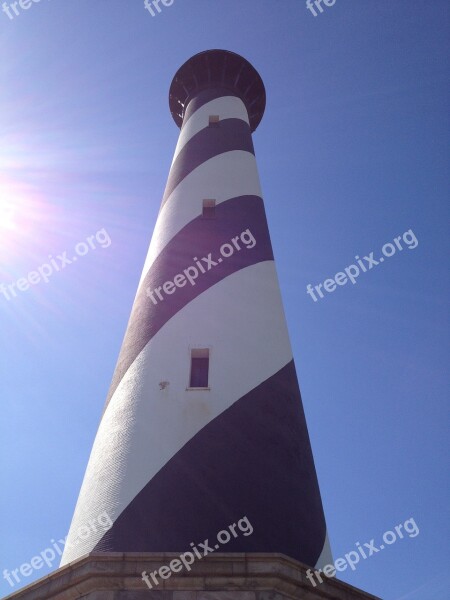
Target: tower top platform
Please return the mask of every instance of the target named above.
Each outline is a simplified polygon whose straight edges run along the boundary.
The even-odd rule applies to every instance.
[[[186,108],[190,100],[201,91],[213,88],[223,88],[228,89],[243,100],[248,112],[251,130],[255,131],[261,120],[265,109],[266,95],[264,84],[258,72],[247,60],[235,53],[224,50],[215,49],[201,52],[193,56],[179,68],[172,81],[169,94],[169,105],[171,113],[178,127],[181,127]]]

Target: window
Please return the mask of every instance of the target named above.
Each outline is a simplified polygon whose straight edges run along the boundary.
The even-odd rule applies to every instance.
[[[209,348],[204,349],[191,349],[191,366],[189,388],[208,388],[209,378]]]
[[[215,216],[216,199],[204,199],[203,201],[203,205],[202,216],[205,218],[214,218]]]
[[[209,126],[216,126],[216,128],[219,124],[220,119],[219,115],[209,115]]]

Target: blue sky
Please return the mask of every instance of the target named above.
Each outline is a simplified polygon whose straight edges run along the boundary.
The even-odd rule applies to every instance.
[[[95,243],[79,260],[10,299],[0,294],[0,370],[2,471],[0,569],[15,569],[66,535],[131,308],[178,135],[168,109],[168,88],[177,68],[192,55],[208,48],[224,48],[244,55],[260,72],[267,90],[267,108],[254,142],[288,323],[335,559],[373,538],[378,546],[383,533],[413,517],[421,533],[403,538],[341,574],[342,580],[389,600],[443,600],[448,597],[448,486],[445,475],[449,343],[448,330],[448,171],[445,162],[449,139],[447,74],[449,6],[447,2],[338,0],[315,18],[300,0],[177,0],[153,18],[140,1],[40,1],[11,19],[0,11],[0,284],[11,284],[42,265],[104,229],[112,243]],[[403,250],[314,303],[305,286],[322,283],[372,251],[379,258],[382,246],[411,229],[419,243]],[[12,588],[0,577],[2,597],[53,570],[45,567]]]

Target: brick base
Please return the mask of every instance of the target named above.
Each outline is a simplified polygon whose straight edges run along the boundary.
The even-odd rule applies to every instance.
[[[328,600],[380,600],[375,597],[337,580],[324,578],[324,582],[314,587],[306,577],[307,567],[281,554],[250,554],[215,553],[193,563],[190,573],[184,569],[164,580],[158,576],[159,584],[150,589],[142,579],[142,571],[150,573],[178,558],[178,554],[136,553],[91,553],[9,596],[4,600],[70,600],[74,599],[91,600]]]

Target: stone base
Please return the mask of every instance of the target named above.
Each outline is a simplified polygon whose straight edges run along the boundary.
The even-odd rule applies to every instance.
[[[306,577],[308,567],[282,554],[230,553],[215,553],[193,563],[190,573],[184,569],[163,580],[158,574],[159,584],[150,589],[142,579],[143,570],[149,575],[180,556],[174,553],[91,553],[9,596],[4,600],[70,600],[74,599],[93,600],[327,600],[380,600],[336,579],[323,578],[323,583],[314,587]],[[163,575],[167,576],[168,571],[162,570]]]

